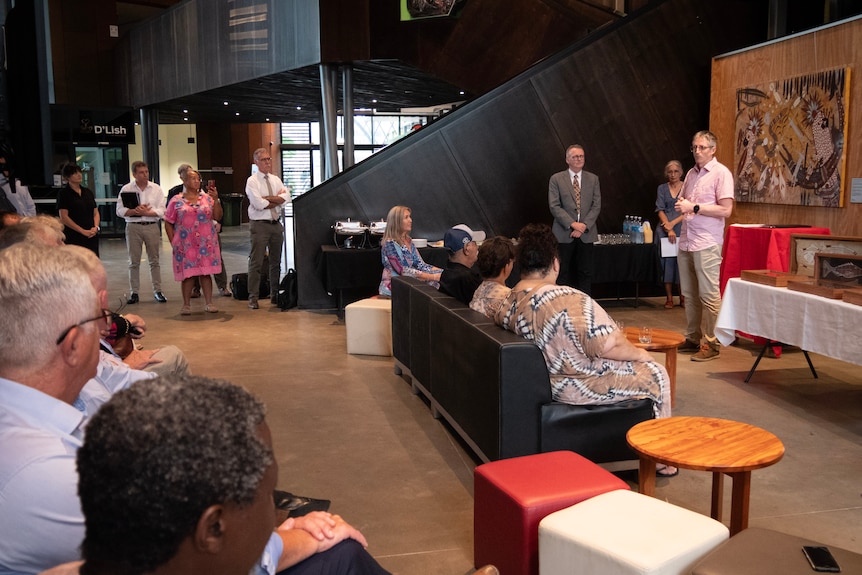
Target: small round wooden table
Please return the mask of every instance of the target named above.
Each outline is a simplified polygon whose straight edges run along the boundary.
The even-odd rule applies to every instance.
[[[637,347],[645,349],[651,352],[664,352],[666,356],[665,365],[670,381],[671,407],[675,405],[676,374],[677,358],[677,348],[685,341],[685,337],[681,334],[668,330],[657,328],[652,328],[652,341],[649,343],[641,343],[639,340],[640,327],[625,327],[625,333],[626,339]]]
[[[720,521],[722,514],[723,490],[723,474],[729,475],[733,480],[732,492],[730,530],[731,536],[745,529],[748,524],[751,471],[769,466],[779,461],[784,453],[784,445],[774,434],[755,426],[730,420],[702,417],[673,417],[646,421],[633,426],[627,434],[627,442],[640,455],[639,480],[639,492],[651,496],[655,494],[656,462],[685,469],[709,471],[713,473],[711,517]]]

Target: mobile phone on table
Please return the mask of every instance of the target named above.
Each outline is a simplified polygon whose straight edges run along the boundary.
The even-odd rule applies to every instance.
[[[823,546],[803,546],[802,550],[813,570],[819,572],[824,572],[837,573],[841,572],[839,565],[827,547]]]

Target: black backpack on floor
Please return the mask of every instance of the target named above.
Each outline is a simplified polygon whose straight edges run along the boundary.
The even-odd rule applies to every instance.
[[[298,306],[298,288],[296,272],[292,267],[280,282],[277,293],[277,305],[281,310],[285,310]]]

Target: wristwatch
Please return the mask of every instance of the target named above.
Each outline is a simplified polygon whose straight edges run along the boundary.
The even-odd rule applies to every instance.
[[[698,214],[699,210],[700,210],[700,206],[699,205],[695,205],[693,208],[693,212],[694,214]]]

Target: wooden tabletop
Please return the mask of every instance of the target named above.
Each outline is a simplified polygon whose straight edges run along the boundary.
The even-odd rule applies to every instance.
[[[684,335],[673,331],[659,328],[652,328],[652,341],[649,343],[640,343],[639,338],[640,326],[635,327],[627,326],[625,329],[625,335],[628,341],[637,347],[645,349],[648,351],[656,351],[679,347],[685,340]]]
[[[754,470],[772,465],[781,459],[784,453],[784,445],[774,434],[755,426],[730,420],[702,417],[672,417],[645,421],[631,428],[627,434],[628,443],[640,454],[658,462],[687,469],[729,473]]]

